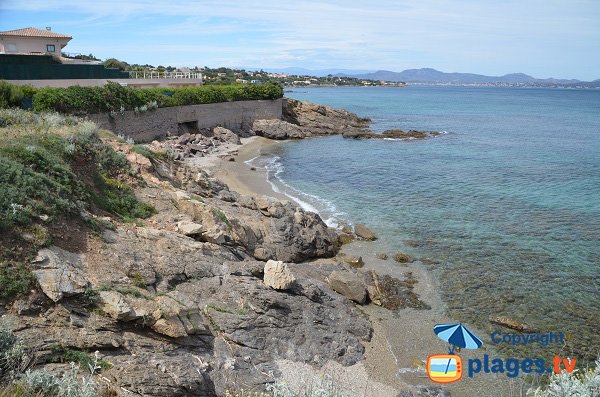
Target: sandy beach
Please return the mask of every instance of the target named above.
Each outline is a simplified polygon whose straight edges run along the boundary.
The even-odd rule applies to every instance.
[[[363,257],[366,269],[373,269],[380,273],[400,277],[406,272],[412,272],[418,280],[415,289],[421,300],[431,306],[430,310],[403,309],[393,312],[375,305],[359,306],[369,318],[374,330],[372,340],[366,344],[365,361],[350,367],[345,367],[333,362],[318,370],[310,366],[284,361],[278,363],[284,378],[291,385],[298,385],[298,379],[320,378],[324,375],[331,376],[341,383],[343,388],[362,396],[397,396],[399,391],[410,389],[417,385],[428,385],[435,388],[441,386],[429,380],[425,368],[426,359],[431,354],[447,354],[447,346],[436,337],[432,330],[435,324],[455,322],[444,314],[445,307],[438,292],[437,286],[432,276],[419,260],[402,266],[392,260],[393,252],[387,252],[391,259],[383,260],[376,258],[376,253],[386,251],[378,242],[357,241],[343,246],[341,253]],[[285,143],[260,137],[243,138],[241,146],[228,146],[221,151],[202,160],[207,171],[224,182],[233,190],[245,195],[264,195],[283,200],[291,199],[273,190],[272,186],[267,180],[267,171],[262,168],[253,169],[245,162],[270,151],[274,148]],[[505,378],[489,374],[469,379],[466,374],[461,381],[444,387],[453,396],[491,396],[504,395],[514,386]],[[476,355],[468,350],[460,353],[464,361]],[[320,259],[319,262],[336,260],[334,259]],[[489,353],[485,347],[478,352]],[[232,156],[236,161],[229,161]]]

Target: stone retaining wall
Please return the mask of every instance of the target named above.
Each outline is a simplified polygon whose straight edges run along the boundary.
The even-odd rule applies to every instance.
[[[132,111],[127,111],[122,114],[118,113],[113,116],[107,113],[90,115],[89,119],[94,122],[101,128],[107,129],[123,136],[132,138],[137,142],[147,142],[167,136],[178,135],[187,132],[221,126],[232,130],[237,133],[247,131],[255,120],[264,119],[282,119],[282,99],[275,100],[264,100],[242,101],[161,108],[140,113]]]

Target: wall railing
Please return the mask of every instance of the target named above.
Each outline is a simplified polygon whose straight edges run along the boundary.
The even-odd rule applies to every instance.
[[[130,71],[129,74],[130,78],[143,79],[202,79],[202,73],[196,73],[174,72],[169,72],[147,71]]]

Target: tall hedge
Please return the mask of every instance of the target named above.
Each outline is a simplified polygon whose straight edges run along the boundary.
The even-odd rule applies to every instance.
[[[46,88],[36,89],[33,98],[33,107],[35,111],[42,111],[53,110],[63,113],[80,115],[84,114],[116,111],[133,110],[137,108],[157,106],[164,107],[248,100],[269,99],[277,99],[283,97],[283,91],[282,87],[274,83],[255,85],[238,85],[208,86],[173,88],[156,88],[144,89],[125,87],[109,81],[104,87],[84,87],[74,86],[66,88]]]

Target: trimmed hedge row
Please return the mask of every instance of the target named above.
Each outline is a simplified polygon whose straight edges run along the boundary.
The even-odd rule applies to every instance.
[[[87,87],[73,86],[66,88],[44,88],[36,89],[33,98],[33,110],[38,111],[56,111],[61,113],[81,115],[92,113],[111,112],[122,112],[127,110],[146,109],[156,107],[165,107],[247,100],[276,99],[283,97],[283,88],[277,84],[212,86],[187,87],[179,88],[156,88],[144,89],[125,87],[113,82],[108,82],[104,87]]]

